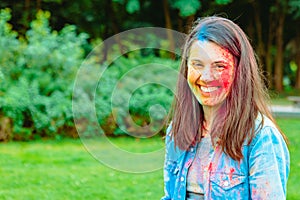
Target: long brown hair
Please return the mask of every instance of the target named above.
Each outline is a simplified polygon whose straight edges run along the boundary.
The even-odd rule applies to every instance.
[[[197,21],[191,31],[187,36],[182,53],[182,58],[178,80],[176,93],[171,114],[172,122],[172,127],[171,134],[177,147],[184,150],[188,149],[191,145],[200,141],[202,132],[204,128],[204,114],[202,105],[197,100],[191,90],[187,82],[187,60],[192,43],[197,40],[204,40],[212,42],[227,50],[234,56],[235,62],[235,66],[234,79],[229,93],[226,99],[222,104],[213,120],[210,132],[213,144],[217,144],[221,146],[223,151],[235,160],[239,160],[243,158],[242,150],[241,150],[243,143],[247,140],[249,145],[255,135],[255,120],[259,114],[266,116],[276,124],[272,116],[268,107],[268,94],[262,79],[262,74],[258,66],[255,54],[251,45],[247,37],[240,27],[230,20],[220,17],[213,16],[201,19]],[[262,127],[264,122],[262,120],[258,128]],[[285,139],[284,134],[280,131]]]

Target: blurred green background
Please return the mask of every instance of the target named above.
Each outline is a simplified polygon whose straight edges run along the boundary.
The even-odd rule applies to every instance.
[[[87,77],[82,92],[75,100],[82,110],[82,126],[88,137],[93,135],[93,127],[86,127],[86,120],[92,120],[84,115],[95,94],[95,106],[97,113],[97,124],[101,125],[103,133],[111,137],[117,145],[127,145],[133,148],[140,148],[144,143],[131,137],[115,137],[127,135],[124,129],[135,131],[128,123],[122,109],[116,111],[112,106],[112,94],[119,79],[139,65],[150,63],[157,63],[177,70],[181,59],[172,53],[158,49],[142,49],[131,52],[123,53],[125,49],[134,46],[137,39],[144,40],[147,46],[159,42],[158,46],[175,48],[177,41],[168,34],[166,40],[158,40],[155,35],[150,34],[148,38],[137,38],[133,35],[123,42],[114,36],[114,43],[108,48],[104,48],[95,56],[87,57],[97,45],[121,32],[135,28],[150,27],[161,27],[187,33],[197,18],[212,15],[227,17],[235,22],[247,33],[259,59],[260,65],[266,78],[265,83],[270,91],[272,105],[287,106],[297,109],[287,97],[300,95],[300,0],[216,0],[212,1],[196,0],[67,0],[0,0],[0,162],[0,174],[4,177],[0,182],[0,199],[80,199],[84,198],[95,199],[156,199],[162,195],[162,170],[141,176],[126,174],[109,169],[92,159],[81,145],[74,122],[72,107],[72,99],[76,73],[85,60],[93,67],[102,67],[107,64],[106,60],[115,55],[123,55],[109,63],[109,69],[94,91],[84,90],[90,87],[91,82],[99,81],[97,77]],[[122,89],[123,96],[130,95],[129,108],[130,116],[137,125],[143,126],[151,123],[149,110],[153,104],[160,104],[167,112],[171,105],[173,94],[169,89],[157,84],[142,85],[133,93]],[[299,140],[300,128],[299,118],[283,118],[277,117],[279,124],[290,139],[291,163],[291,177],[289,181],[288,199],[300,199],[299,182],[300,175],[297,169],[300,164]],[[161,138],[165,130],[164,126],[156,136],[145,143],[159,149],[164,147]],[[129,82],[142,84],[144,72],[140,71],[129,78]],[[146,75],[153,80],[167,72],[153,70]],[[158,114],[152,116],[161,123],[167,116]],[[147,185],[154,190],[146,190]],[[162,127],[156,126],[152,131]]]
[[[72,1],[56,0],[29,0],[19,1],[1,0],[0,9],[0,121],[2,125],[0,131],[0,140],[4,141],[13,140],[28,140],[49,137],[53,138],[70,137],[78,137],[74,126],[72,110],[72,95],[75,77],[79,67],[93,49],[107,39],[123,31],[141,27],[163,27],[184,33],[188,31],[193,21],[200,17],[211,15],[220,15],[231,19],[241,26],[251,40],[266,78],[265,83],[269,89],[274,102],[281,104],[292,104],[285,97],[300,95],[300,14],[300,0],[273,0],[265,1],[245,0],[241,1],[227,0],[204,1],[194,0],[164,0],[160,1],[140,0],[76,0]],[[139,64],[153,62],[178,69],[179,59],[171,53],[162,50],[142,49],[124,54],[125,49],[134,46],[138,36],[133,36],[122,41],[116,37],[110,47],[103,48],[97,58],[89,58],[91,64],[98,68],[105,65],[111,55],[124,55],[109,64],[109,71],[97,88],[95,101],[98,121],[107,135],[119,135],[125,134],[121,127],[129,126],[122,120],[117,119],[117,124],[113,118],[113,110],[111,106],[111,97],[114,86],[121,77]],[[138,125],[150,124],[149,109],[153,103],[162,105],[165,110],[169,109],[172,99],[172,93],[169,89],[156,85],[148,85],[137,89],[131,96],[129,108],[131,116]],[[145,45],[157,44],[162,47],[175,48],[177,39],[169,35],[163,40],[157,40],[156,35],[150,35],[145,39]],[[79,97],[83,111],[93,95],[84,91]],[[97,77],[86,77],[87,81],[83,88],[89,88],[92,81],[98,81]],[[148,73],[148,76],[155,78],[159,72]],[[137,81],[141,74],[136,74],[132,81]],[[156,120],[163,120],[164,116],[156,116]],[[116,118],[123,115],[119,111]]]

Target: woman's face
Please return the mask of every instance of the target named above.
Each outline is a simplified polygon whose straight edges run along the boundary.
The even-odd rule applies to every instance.
[[[227,50],[223,48],[212,42],[206,41],[201,40],[201,41],[198,40],[193,43],[190,49],[188,60],[188,72],[187,77],[188,83],[192,91],[197,99],[201,105],[206,106],[216,106],[221,104],[226,98],[230,90],[233,81],[234,67],[234,58],[232,54]]]

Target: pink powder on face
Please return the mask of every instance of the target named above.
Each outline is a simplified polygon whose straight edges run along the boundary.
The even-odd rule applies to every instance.
[[[227,96],[230,90],[233,81],[234,67],[234,57],[228,50],[221,47],[214,43],[206,41],[200,41],[193,44],[191,48],[190,53],[188,71],[188,81],[191,88],[200,103],[207,106],[214,106],[220,104]],[[209,91],[210,88],[213,91]],[[207,88],[205,91],[205,87]]]
[[[221,75],[221,79],[223,83],[224,87],[225,90],[228,91],[229,91],[230,85],[231,87],[232,80],[230,72],[228,70],[224,71]]]
[[[223,81],[224,89],[227,91],[229,91],[231,84],[233,81],[233,72],[234,62],[233,55],[226,49],[222,49],[220,52],[222,53],[223,57],[227,60],[228,64],[227,68],[232,68],[232,70],[224,70],[221,74],[221,78],[220,76],[222,83]]]

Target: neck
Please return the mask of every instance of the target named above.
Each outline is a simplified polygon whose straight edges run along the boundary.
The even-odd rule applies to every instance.
[[[209,130],[211,129],[211,123],[213,120],[213,118],[217,111],[218,107],[216,106],[203,106],[204,115],[205,125],[206,129]]]

